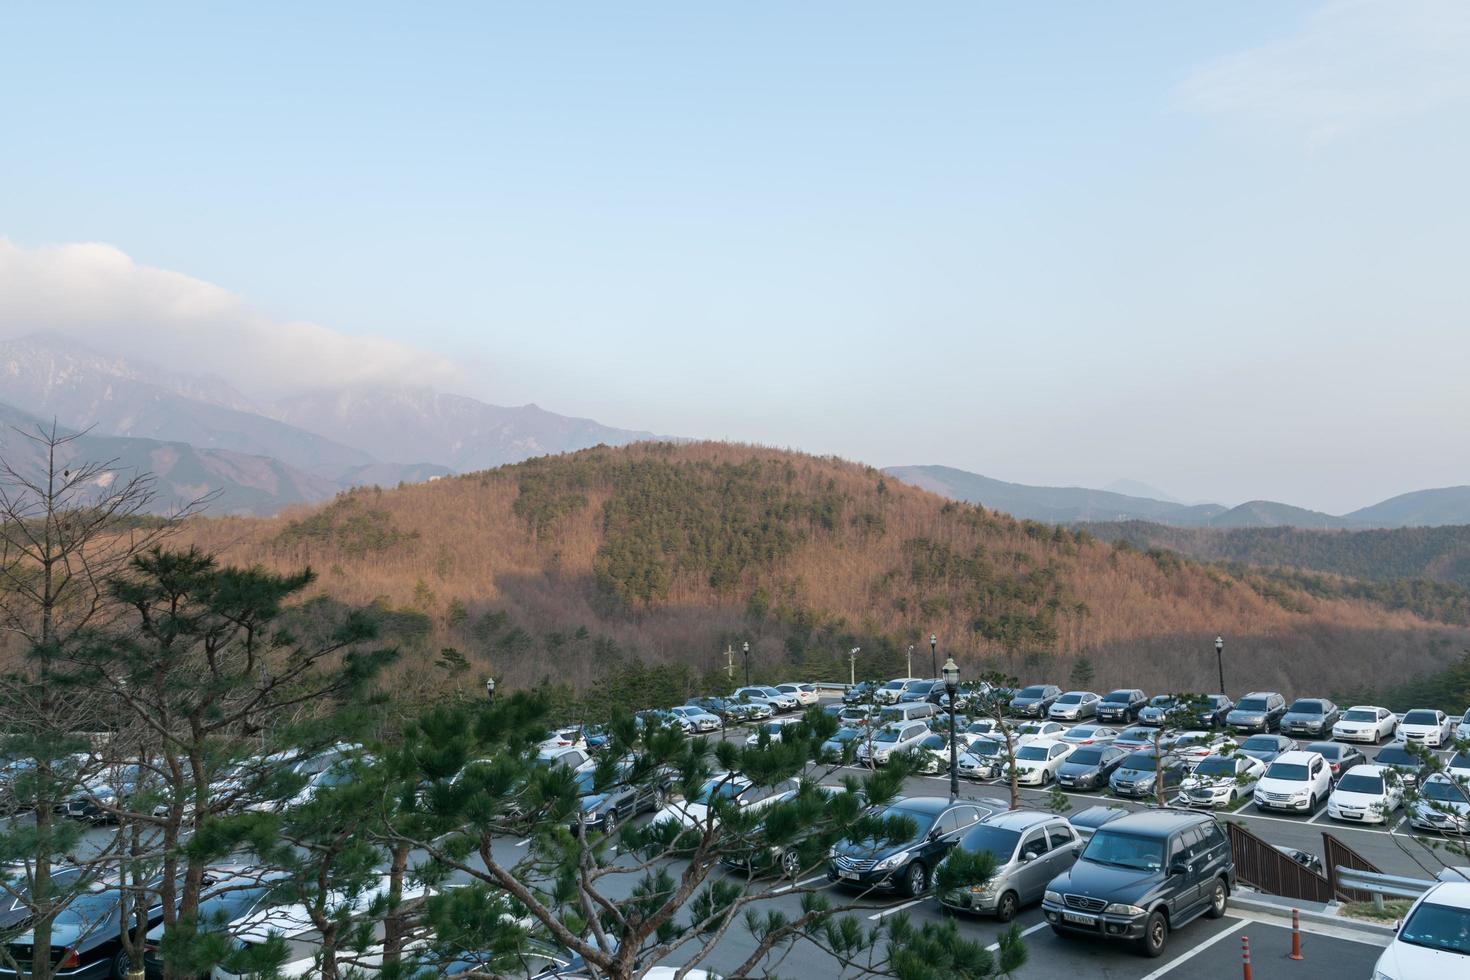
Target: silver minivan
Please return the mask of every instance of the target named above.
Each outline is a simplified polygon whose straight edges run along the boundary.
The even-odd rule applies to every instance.
[[[996,873],[984,884],[942,892],[938,898],[944,907],[955,911],[993,915],[1002,923],[1013,919],[1021,907],[1041,900],[1047,885],[1053,877],[1069,869],[1081,850],[1081,841],[1065,818],[1048,812],[1016,810],[996,813],[975,825],[957,843],[955,851],[990,852],[996,863]]]
[[[886,706],[880,709],[878,715],[881,722],[915,721],[930,718],[938,712],[934,704],[926,702],[908,702]]]

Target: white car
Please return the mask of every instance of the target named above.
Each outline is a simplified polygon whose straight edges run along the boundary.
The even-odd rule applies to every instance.
[[[1227,734],[1204,731],[1186,731],[1178,736],[1171,747],[1170,752],[1174,757],[1181,759],[1192,769],[1203,760],[1213,755],[1227,754],[1235,751],[1237,744]]]
[[[686,733],[690,734],[717,731],[721,726],[721,721],[719,717],[699,707],[688,705],[671,708],[671,714],[679,720]]]
[[[895,678],[876,690],[873,695],[874,701],[880,704],[890,704],[897,703],[902,695],[912,686],[917,684],[925,679],[919,678],[906,677],[904,678]]]
[[[748,747],[757,746],[763,733],[767,737],[770,744],[782,742],[782,733],[785,728],[798,723],[801,719],[795,718],[787,718],[762,722],[747,737],[744,744]]]
[[[1096,693],[1087,691],[1071,691],[1063,694],[1053,703],[1048,712],[1048,717],[1054,720],[1069,720],[1074,721],[1095,716],[1100,697]]]
[[[1455,735],[1457,739],[1470,741],[1470,709],[1467,709],[1456,726]]]
[[[961,738],[967,740],[983,737],[1001,737],[1002,724],[994,719],[984,718],[972,721],[961,734]]]
[[[796,711],[800,706],[799,701],[792,695],[782,693],[773,687],[755,686],[738,688],[732,696],[736,700],[747,699],[752,702],[768,704],[774,712]]]
[[[1240,754],[1211,755],[1198,762],[1191,774],[1182,781],[1177,801],[1185,805],[1212,807],[1232,805],[1236,800],[1251,794],[1268,767],[1258,759]]]
[[[651,819],[651,823],[674,821],[686,828],[697,829],[718,826],[719,820],[711,814],[711,805],[718,800],[729,800],[742,811],[757,810],[794,796],[798,788],[797,780],[787,780],[772,786],[758,786],[743,775],[725,772],[716,774],[707,780],[693,800],[679,800],[668,803]]]
[[[1455,753],[1446,765],[1446,775],[1470,785],[1470,751],[1463,750]]]
[[[959,775],[969,779],[992,779],[998,776],[1006,762],[1007,757],[1004,742],[986,737],[978,737],[960,755],[958,759]]]
[[[1284,753],[1273,760],[1254,789],[1253,799],[1257,809],[1277,809],[1300,812],[1312,812],[1332,791],[1331,770],[1323,757],[1317,753],[1298,750]]]
[[[820,700],[820,695],[815,685],[807,683],[784,683],[776,685],[776,691],[795,697],[802,707],[808,707],[818,704]]]
[[[538,749],[547,750],[573,747],[585,750],[587,746],[581,726],[572,726],[556,730],[540,743]]]
[[[1020,785],[1047,786],[1054,781],[1058,770],[1076,747],[1054,739],[1037,739],[1017,749],[1015,755],[1016,782]]]
[[[918,764],[921,771],[947,773],[950,765],[950,743],[946,734],[936,732],[925,737],[920,743],[916,751],[919,757]]]
[[[1408,805],[1409,821],[1412,828],[1448,834],[1461,835],[1470,833],[1470,785],[1441,773],[1436,773],[1424,780],[1415,799]]]
[[[1016,745],[1024,745],[1040,740],[1058,740],[1067,731],[1061,724],[1051,721],[1032,721],[1023,723],[1015,729],[1015,735],[1013,739]]]
[[[1418,980],[1470,976],[1470,883],[1461,881],[1437,883],[1415,901],[1397,929],[1391,942],[1377,959],[1372,980]]]
[[[1343,774],[1328,799],[1328,817],[1346,822],[1371,823],[1387,823],[1394,812],[1403,804],[1402,782],[1392,776],[1389,767],[1368,764],[1357,766]]]
[[[1375,744],[1388,737],[1394,735],[1398,727],[1398,719],[1392,712],[1383,707],[1359,705],[1347,709],[1332,730],[1332,738],[1339,741],[1365,742]]]
[[[1110,743],[1117,735],[1117,731],[1110,727],[1090,724],[1075,726],[1060,735],[1060,740],[1075,746],[1102,744]]]
[[[1395,740],[1402,743],[1411,743],[1434,747],[1446,746],[1451,740],[1453,722],[1444,712],[1437,709],[1414,709],[1405,714],[1395,735]]]
[[[909,722],[892,722],[885,725],[870,739],[864,739],[859,745],[856,754],[857,761],[879,765],[885,764],[895,755],[917,749],[922,741],[933,733],[924,722],[913,721]]]

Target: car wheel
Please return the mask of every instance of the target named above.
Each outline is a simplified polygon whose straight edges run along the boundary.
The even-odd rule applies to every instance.
[[[655,788],[652,799],[652,810],[656,812],[662,809],[667,803],[668,796],[667,791],[664,787],[660,786]]]
[[[1003,923],[1013,921],[1018,910],[1019,902],[1017,894],[1012,891],[1006,891],[1000,898],[997,904],[996,913],[997,920]]]
[[[1140,942],[1142,951],[1147,957],[1156,958],[1164,952],[1167,943],[1169,928],[1167,918],[1162,911],[1155,911],[1147,919],[1144,935]]]
[[[131,967],[131,959],[125,949],[120,949],[113,958],[111,964],[111,974],[112,980],[126,980]]]
[[[922,861],[915,861],[904,871],[902,889],[908,897],[917,897],[926,891],[928,883],[928,872]]]
[[[802,866],[800,854],[793,850],[788,850],[783,853],[780,860],[781,873],[786,877],[795,880],[801,872]]]
[[[1211,893],[1210,904],[1205,914],[1207,918],[1218,919],[1224,916],[1227,906],[1228,892],[1225,883],[1222,879],[1216,879]]]
[[[603,819],[603,832],[605,836],[612,836],[617,828],[619,822],[618,815],[615,809],[609,809]]]
[[[1309,800],[1309,813],[1316,813],[1318,806],[1318,798],[1316,794],[1312,794]]]

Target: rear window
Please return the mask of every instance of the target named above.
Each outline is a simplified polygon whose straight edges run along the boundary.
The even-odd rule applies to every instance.
[[[1433,725],[1438,724],[1438,718],[1435,712],[1430,710],[1419,709],[1408,712],[1403,719],[1403,724],[1418,725]]]

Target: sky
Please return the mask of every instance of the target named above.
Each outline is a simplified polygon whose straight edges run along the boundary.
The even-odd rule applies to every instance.
[[[253,393],[363,383],[419,384],[661,433],[765,443],[885,465],[940,463],[1019,482],[1093,486],[1138,479],[1186,500],[1274,499],[1339,513],[1409,489],[1470,483],[1470,276],[1464,272],[1470,193],[1470,3],[1400,0],[1259,3],[740,3],[10,5],[0,32],[0,337],[47,330],[226,377]]]

